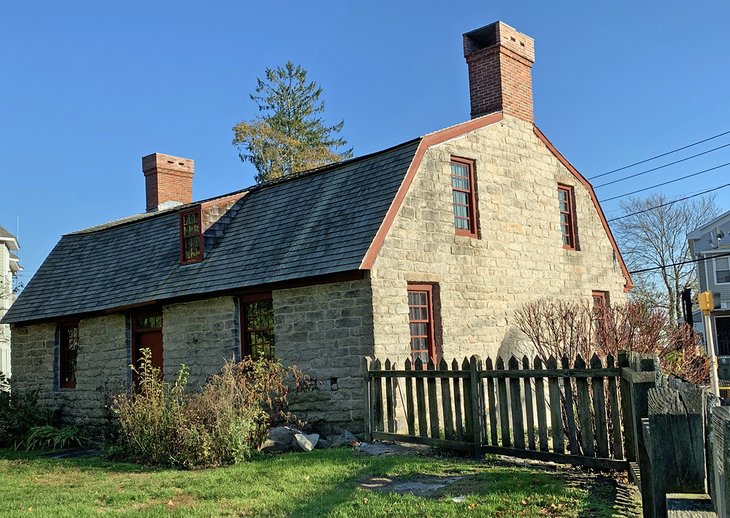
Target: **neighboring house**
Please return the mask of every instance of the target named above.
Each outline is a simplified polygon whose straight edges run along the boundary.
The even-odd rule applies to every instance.
[[[4,316],[6,312],[10,307],[14,300],[13,280],[15,276],[22,268],[19,263],[18,257],[15,253],[19,248],[19,244],[17,238],[0,225],[0,319]],[[3,373],[6,377],[10,377],[12,373],[11,366],[11,333],[10,326],[6,324],[0,324],[0,373]]]
[[[715,293],[715,310],[712,315],[718,355],[730,357],[730,211],[729,211],[687,234],[691,256],[698,259],[697,268],[700,292],[709,291]],[[692,315],[696,328],[704,333],[704,324],[701,312],[697,311]]]
[[[526,341],[512,324],[516,308],[539,297],[623,300],[632,283],[592,187],[533,123],[531,68],[535,56],[532,39],[499,22],[463,35],[469,74],[472,119],[376,153],[213,199],[192,203],[193,160],[156,154],[143,158],[148,212],[63,236],[3,321],[13,324],[14,391],[40,390],[43,403],[62,407],[62,415],[71,422],[99,424],[103,419],[104,395],[131,383],[128,365],[139,357],[141,347],[151,349],[153,361],[169,380],[182,363],[189,365],[193,384],[201,384],[229,358],[270,355],[300,367],[317,381],[317,390],[298,400],[292,410],[322,429],[362,429],[363,401],[362,359],[368,355],[396,360],[522,353]]]

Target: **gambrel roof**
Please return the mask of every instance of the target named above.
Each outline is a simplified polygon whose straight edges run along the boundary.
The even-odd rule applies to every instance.
[[[63,236],[3,319],[4,324],[79,315],[188,296],[213,293],[358,269],[401,185],[420,142],[416,139],[383,151],[323,168],[286,180],[248,189],[228,212],[225,228],[214,227],[220,234],[202,262],[180,265],[179,213],[192,205],[187,205],[156,213],[143,214]]]
[[[4,317],[2,323],[16,323],[60,318],[121,309],[146,304],[322,276],[370,269],[421,163],[422,158],[429,147],[503,120],[502,112],[495,112],[427,135],[376,153],[318,169],[295,177],[221,197],[240,197],[228,211],[206,236],[205,259],[197,263],[180,265],[179,213],[209,200],[152,213],[138,215],[63,236],[31,281]],[[555,148],[535,125],[534,134],[586,189],[601,221],[626,281],[626,291],[634,285],[591,185]]]

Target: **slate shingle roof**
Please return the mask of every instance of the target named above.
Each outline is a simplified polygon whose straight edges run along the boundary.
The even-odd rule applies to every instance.
[[[3,319],[2,323],[16,323],[69,316],[184,296],[201,295],[270,283],[357,270],[402,182],[420,141],[416,139],[390,149],[315,171],[275,184],[253,188],[235,204],[229,213],[233,217],[201,263],[179,265],[179,209],[127,219],[63,236]]]

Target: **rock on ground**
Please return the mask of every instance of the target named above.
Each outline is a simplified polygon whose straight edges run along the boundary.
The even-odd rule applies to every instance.
[[[294,436],[301,432],[295,428],[287,426],[281,426],[270,429],[266,439],[260,448],[260,451],[267,453],[278,453],[287,452],[292,450],[292,445],[295,441]]]
[[[331,443],[330,441],[326,439],[320,438],[315,447],[317,449],[326,449],[331,447]]]
[[[296,449],[303,451],[308,452],[313,450],[317,444],[319,440],[319,434],[308,434],[298,433],[294,435],[294,440],[291,445]]]
[[[345,430],[344,432],[338,435],[334,436],[330,436],[329,440],[330,440],[332,448],[337,448],[345,446],[350,446],[351,444],[359,442],[359,439],[353,434],[349,431]]]

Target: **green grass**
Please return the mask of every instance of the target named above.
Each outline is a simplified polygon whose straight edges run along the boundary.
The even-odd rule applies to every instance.
[[[259,458],[244,464],[224,468],[196,471],[158,470],[130,464],[111,462],[98,458],[68,459],[49,459],[40,454],[0,450],[0,516],[34,516],[75,517],[105,513],[124,516],[293,516],[299,517],[432,516],[612,516],[618,490],[609,478],[584,475],[574,470],[547,471],[486,462],[478,463],[462,459],[421,456],[395,457],[370,457],[358,455],[347,448]],[[370,491],[359,487],[358,482],[373,476],[393,478],[429,475],[464,476],[439,495],[429,498]],[[450,498],[460,495],[466,497],[462,503],[454,503]]]

